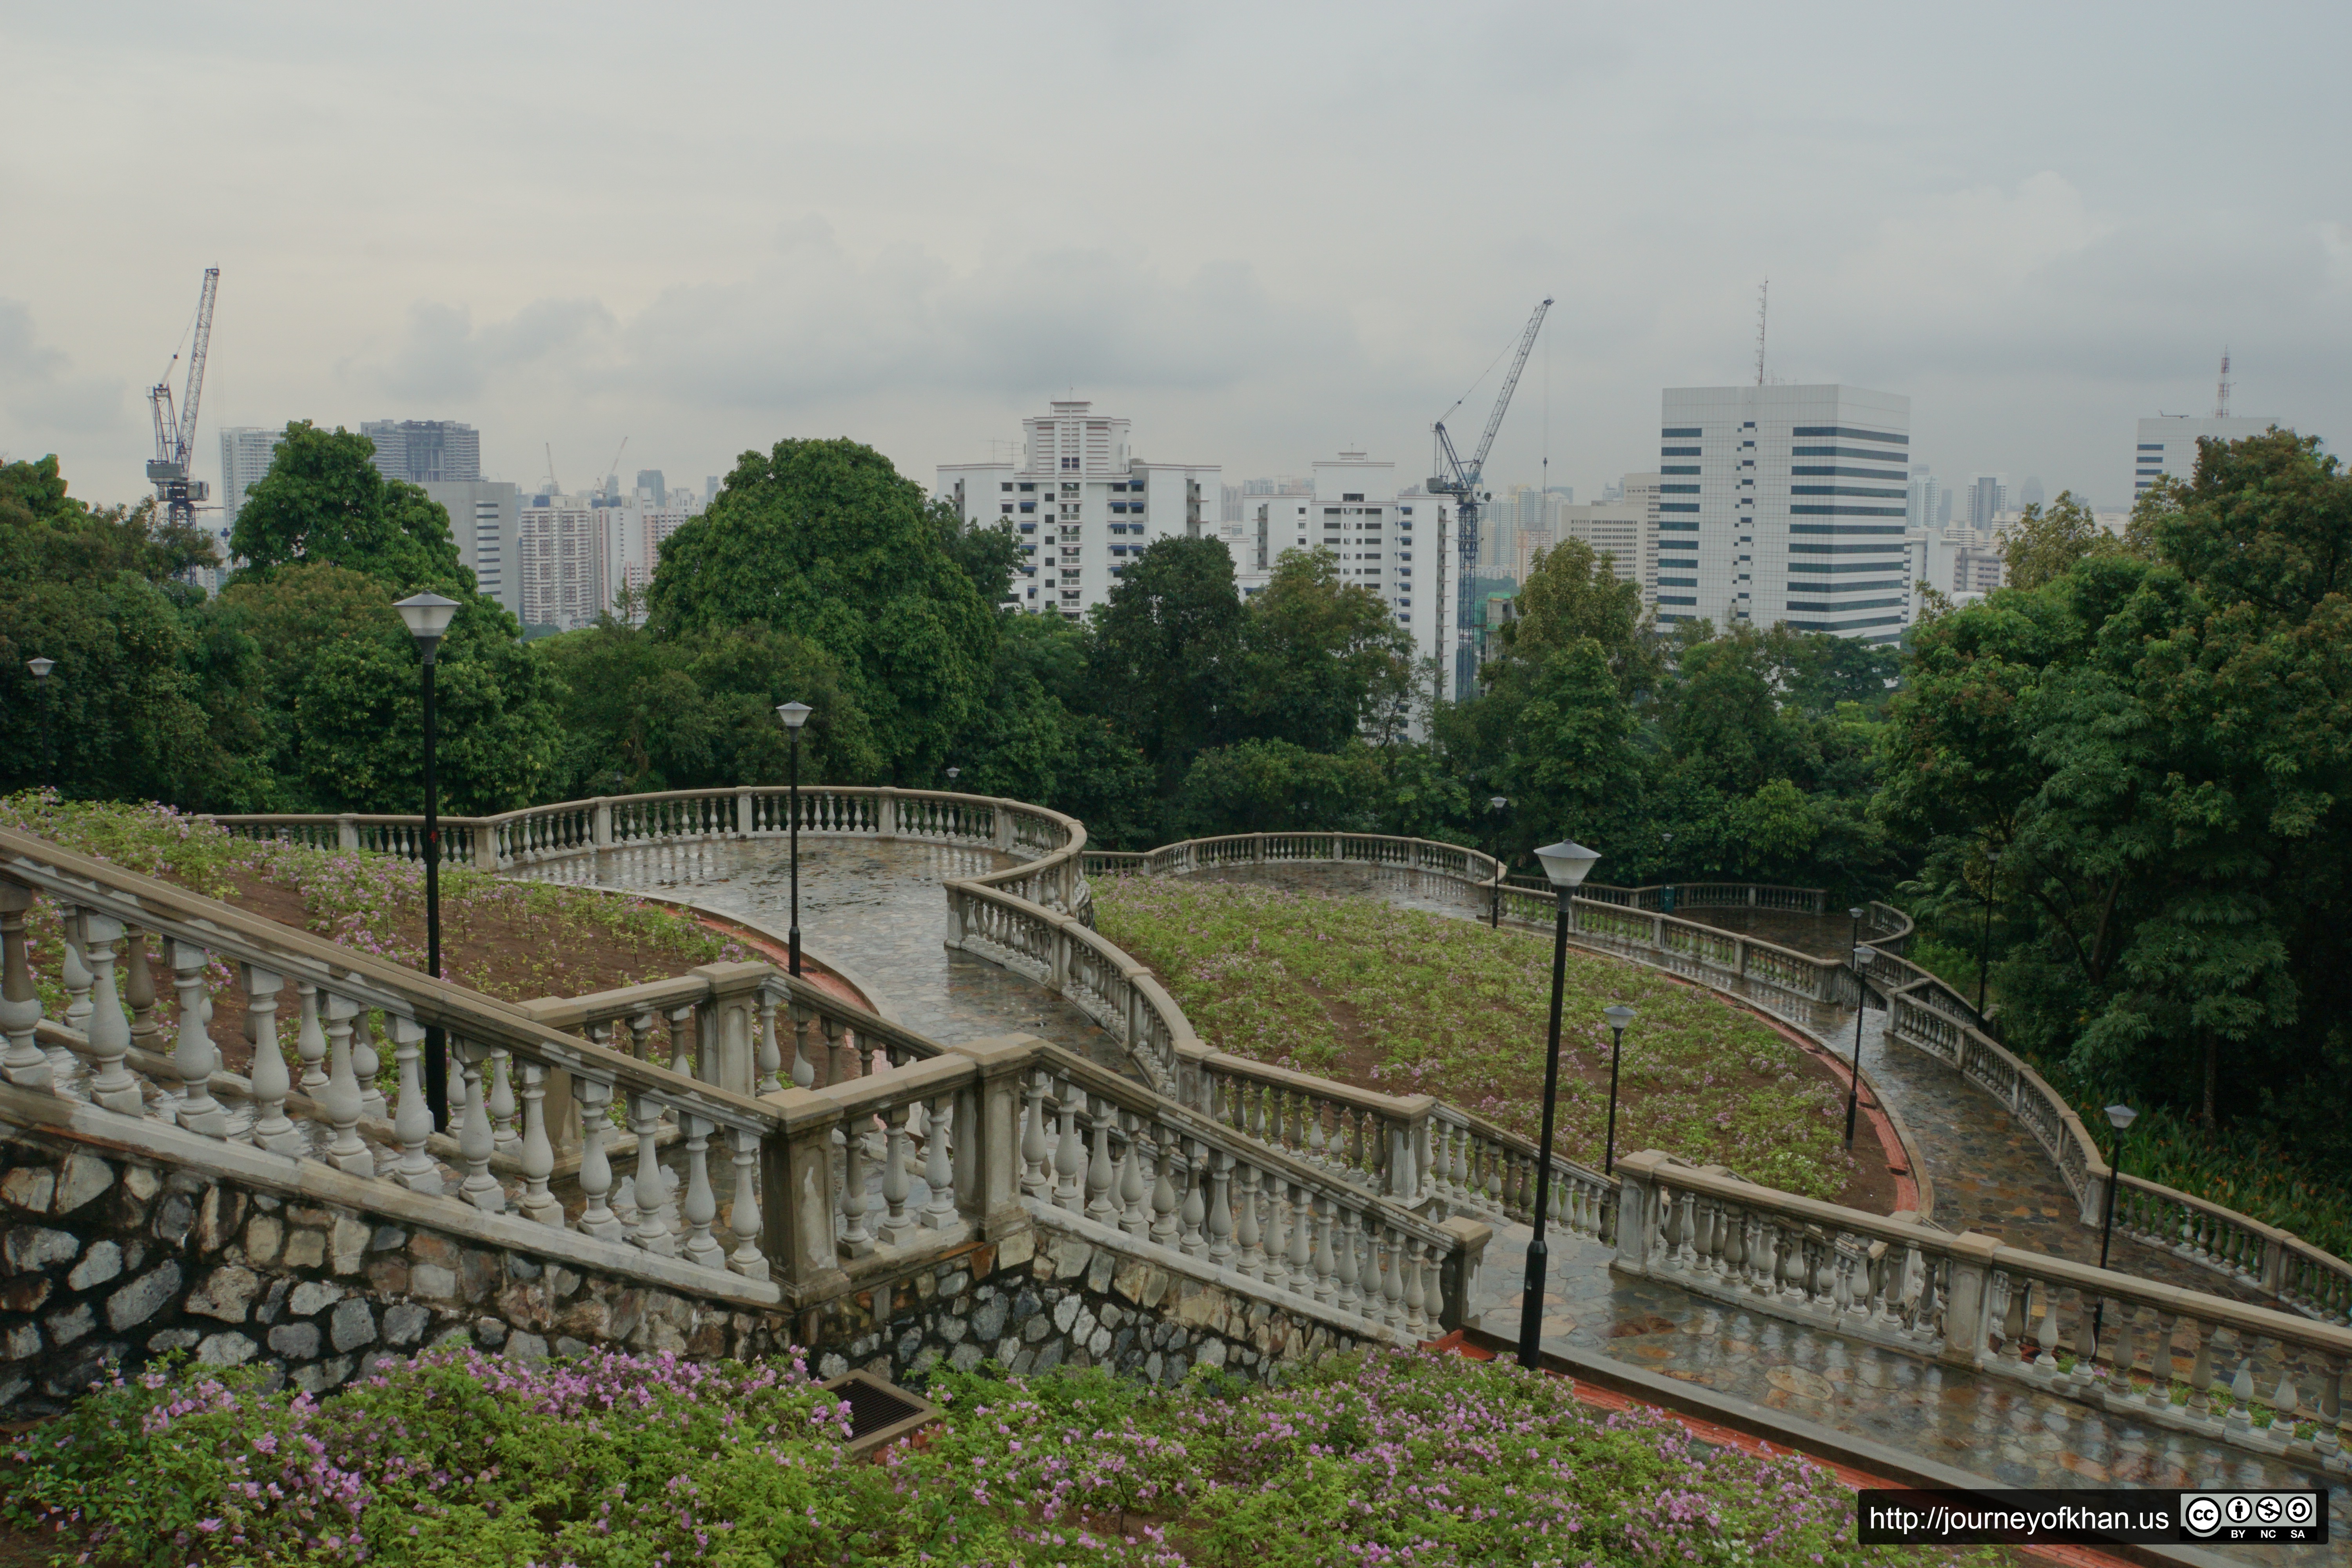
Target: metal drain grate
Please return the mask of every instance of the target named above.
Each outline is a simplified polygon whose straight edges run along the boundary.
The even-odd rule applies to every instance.
[[[851,1453],[861,1455],[904,1436],[939,1418],[939,1408],[879,1377],[865,1372],[854,1372],[826,1382],[823,1386],[850,1405],[851,1431],[845,1444]]]

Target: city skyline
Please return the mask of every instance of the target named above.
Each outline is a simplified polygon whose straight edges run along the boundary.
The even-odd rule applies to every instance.
[[[1911,398],[1916,454],[1944,476],[2003,471],[2127,505],[2132,428],[2144,416],[2210,414],[2221,350],[2233,354],[2234,406],[2273,411],[2336,446],[2352,426],[2352,396],[2330,372],[2352,345],[2352,209],[2277,150],[2330,145],[2351,114],[2323,79],[2352,30],[2334,8],[2300,8],[2303,49],[2275,58],[2257,27],[2200,37],[2157,16],[1992,9],[1956,37],[1923,19],[1874,16],[1868,28],[1699,5],[1664,18],[1495,5],[1446,17],[1380,5],[1346,13],[1024,9],[906,29],[877,15],[710,10],[679,22],[583,8],[578,38],[511,21],[465,29],[426,5],[397,29],[359,12],[282,26],[271,12],[22,13],[0,24],[18,71],[0,175],[49,225],[0,240],[0,445],[14,458],[59,451],[79,495],[136,500],[149,440],[142,397],[184,333],[204,266],[224,269],[198,453],[225,427],[429,416],[479,428],[485,474],[536,485],[552,442],[559,472],[600,474],[617,447],[697,477],[785,436],[854,436],[914,475],[986,458],[1004,429],[1055,395],[1118,405],[1156,437],[1145,458],[1216,461],[1229,477],[1299,472],[1316,455],[1357,448],[1421,468],[1432,420],[1476,384],[1455,424],[1483,422],[1494,359],[1538,296],[1559,298],[1486,472],[1496,488],[1552,480],[1588,493],[1643,463],[1659,389],[1753,380],[1758,283],[1771,278],[1766,372],[1774,382],[1882,386]],[[1055,119],[1101,127],[1045,175],[1027,121],[998,112],[1013,82],[1051,82]],[[776,103],[760,89],[766,63],[814,48],[850,64]],[[2216,117],[2168,111],[2233,74],[2269,84]],[[411,185],[352,177],[391,145],[441,174]],[[1396,212],[1459,215],[1431,245],[1390,238]],[[170,143],[191,177],[152,187],[144,148]],[[120,135],[73,138],[101,83]],[[1810,71],[1845,83],[1832,100],[1776,89]],[[664,105],[658,122],[584,112],[605,100]],[[1283,94],[1261,89],[1283,61],[1313,62]],[[1708,173],[1736,141],[1737,178]],[[178,83],[209,83],[191,117]],[[676,229],[694,244],[624,243]]]

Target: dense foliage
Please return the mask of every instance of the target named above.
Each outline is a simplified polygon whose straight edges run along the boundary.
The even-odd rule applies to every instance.
[[[1180,1389],[1160,1392],[1095,1371],[1065,1372],[1024,1384],[979,1373],[934,1376],[929,1390],[947,1413],[927,1441],[865,1464],[845,1457],[846,1409],[812,1384],[799,1357],[751,1365],[602,1354],[537,1367],[467,1351],[391,1362],[329,1400],[266,1390],[253,1369],[157,1371],[96,1388],[67,1415],[18,1436],[0,1478],[0,1510],[17,1528],[53,1532],[60,1549],[133,1564],[573,1564],[580,1568],[646,1568],[649,1564],[1024,1565],[1028,1568],[1331,1568],[1373,1561],[1454,1568],[1580,1564],[1847,1565],[1917,1560],[1917,1550],[1857,1547],[1852,1499],[1829,1472],[1793,1456],[1761,1458],[1701,1443],[1663,1416],[1592,1411],[1561,1381],[1506,1366],[1399,1352],[1334,1360],[1289,1388],[1262,1389],[1202,1372]]]
[[[1433,1093],[1533,1140],[1538,1134],[1545,1062],[1528,1045],[1546,1037],[1552,947],[1546,938],[1516,931],[1492,931],[1455,918],[1360,897],[1337,897],[1259,885],[1169,879],[1125,879],[1097,884],[1096,910],[1102,932],[1160,976],[1205,1041],[1226,1052],[1395,1094]],[[1843,1147],[1844,1096],[1807,1068],[1801,1051],[1767,1024],[1653,969],[1571,952],[1568,959],[1557,1138],[1565,1155],[1601,1167],[1606,1130],[1611,1039],[1601,1008],[1622,1002],[1637,1012],[1623,1038],[1617,1151],[1655,1148],[1727,1167],[1748,1179],[1811,1197],[1835,1199],[1853,1166]]]

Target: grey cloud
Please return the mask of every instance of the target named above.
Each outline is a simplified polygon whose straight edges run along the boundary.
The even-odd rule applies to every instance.
[[[362,363],[361,374],[390,395],[429,401],[473,397],[507,372],[577,362],[580,352],[613,328],[613,318],[600,302],[591,300],[543,300],[530,303],[509,320],[476,330],[467,308],[422,301],[411,307],[404,336],[386,360]]]
[[[75,375],[67,354],[39,343],[29,307],[18,301],[0,298],[0,410],[8,424],[0,429],[0,447],[5,447],[10,430],[40,435],[89,436],[115,431],[124,424],[124,384],[119,380]]]

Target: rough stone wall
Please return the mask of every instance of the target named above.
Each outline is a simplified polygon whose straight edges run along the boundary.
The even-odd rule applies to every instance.
[[[305,1391],[331,1390],[384,1359],[455,1340],[526,1358],[573,1355],[594,1346],[750,1359],[801,1343],[826,1376],[857,1366],[911,1382],[943,1363],[968,1369],[990,1355],[1016,1373],[1095,1364],[1167,1383],[1204,1363],[1257,1378],[1353,1344],[1347,1334],[1064,1233],[1028,1230],[950,1250],[890,1284],[861,1289],[801,1311],[754,1310],[580,1269],[436,1230],[381,1223],[352,1209],[285,1201],[224,1179],[93,1153],[66,1139],[30,1134],[0,1142],[0,1413],[23,1416],[53,1410],[97,1379],[177,1350],[207,1365],[260,1364]]]
[[[1176,1383],[1197,1363],[1269,1382],[1283,1367],[1307,1364],[1358,1342],[1346,1333],[1068,1234],[1033,1230],[972,1247],[881,1293],[861,1292],[802,1314],[800,1340],[816,1351],[814,1370],[826,1378],[856,1368],[914,1385],[940,1364],[969,1371],[988,1358],[1017,1375],[1065,1366],[1101,1366],[1160,1383]]]

